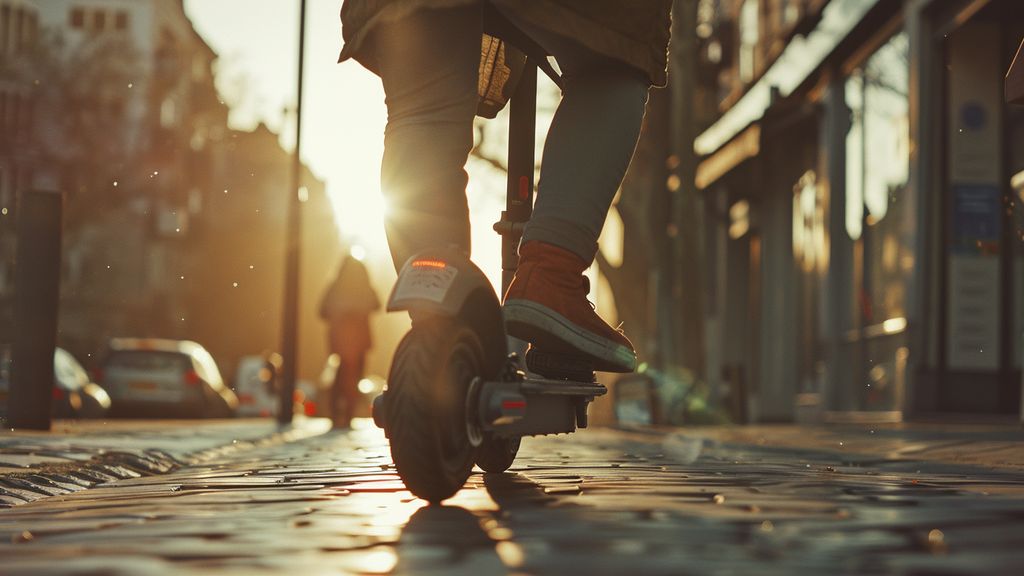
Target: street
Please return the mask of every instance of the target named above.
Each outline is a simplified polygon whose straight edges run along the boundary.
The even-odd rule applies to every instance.
[[[1024,568],[1024,472],[827,452],[717,443],[686,434],[641,434],[599,429],[568,436],[527,439],[511,472],[500,475],[474,474],[463,490],[441,507],[428,507],[405,491],[392,466],[383,434],[362,421],[356,429],[232,452],[171,473],[124,480],[0,510],[0,574],[239,574],[268,573],[321,574],[353,573],[462,574],[1014,574]]]

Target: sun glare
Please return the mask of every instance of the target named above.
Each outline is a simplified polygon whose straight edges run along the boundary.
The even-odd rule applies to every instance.
[[[377,181],[379,170],[374,170],[372,175],[352,175],[351,180],[346,179],[339,182],[332,180],[328,185],[340,234],[347,241],[361,246],[364,254],[386,250],[386,241],[383,224],[386,211],[386,206]]]
[[[361,245],[357,244],[353,244],[350,250],[351,256],[356,260],[362,262],[366,257],[366,250]]]
[[[304,162],[326,183],[341,237],[345,242],[360,243],[372,257],[387,253],[383,228],[384,206],[379,187],[379,170],[386,113],[379,78],[353,61],[340,65],[335,62],[341,43],[336,1],[312,0],[308,8],[302,154]],[[184,7],[200,33],[219,55],[217,65],[218,87],[232,108],[231,127],[248,131],[262,121],[280,133],[282,146],[290,149],[294,143],[294,109],[298,22],[296,5],[275,0],[221,0],[217,2],[187,0]]]
[[[361,246],[367,262],[384,262],[390,258],[383,226],[387,208],[380,189],[380,165],[387,114],[380,79],[353,61],[338,65],[335,57],[341,46],[336,1],[312,0],[309,5],[304,99],[302,158],[318,177],[325,180],[342,242]],[[282,145],[290,149],[294,140],[294,114],[284,112],[294,107],[298,16],[293,5],[272,0],[221,0],[217,2],[186,0],[184,7],[197,28],[218,54],[218,86],[233,109],[230,122],[235,129],[253,129],[260,121],[280,132]],[[470,175],[468,197],[473,225],[473,258],[498,290],[501,277],[501,238],[490,229],[504,207],[505,174],[482,160],[471,159],[467,168]],[[503,157],[507,118],[503,114],[499,120],[487,122],[491,150],[485,151],[493,157]],[[547,129],[541,124],[539,134]]]
[[[471,159],[466,168],[470,176],[467,191],[472,227],[472,260],[484,272],[499,294],[501,287],[501,237],[492,230],[492,224],[499,219],[505,203],[505,174],[480,161]]]

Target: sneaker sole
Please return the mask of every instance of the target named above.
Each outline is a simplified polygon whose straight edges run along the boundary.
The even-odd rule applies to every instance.
[[[583,356],[594,363],[594,370],[620,373],[633,372],[636,367],[636,357],[634,352],[626,347],[581,328],[560,314],[547,307],[532,301],[521,299],[513,299],[505,302],[503,309],[506,326],[509,335],[522,339],[550,352],[559,352]]]

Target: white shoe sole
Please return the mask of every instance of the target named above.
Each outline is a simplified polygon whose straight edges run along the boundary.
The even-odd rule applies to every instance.
[[[634,371],[636,367],[636,357],[634,352],[625,346],[614,342],[581,328],[560,314],[547,307],[532,301],[523,299],[512,299],[505,302],[503,308],[507,331],[510,335],[527,341],[548,351],[582,355],[593,362],[595,370],[621,373]]]

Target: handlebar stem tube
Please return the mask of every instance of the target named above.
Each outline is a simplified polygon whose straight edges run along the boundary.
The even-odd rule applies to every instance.
[[[529,220],[533,209],[535,178],[536,115],[537,93],[537,66],[533,60],[529,59],[509,103],[510,108],[508,158],[507,198],[506,207],[501,220],[508,222],[515,228],[519,228]],[[502,234],[502,295],[508,288],[518,267],[518,248],[520,234]]]

